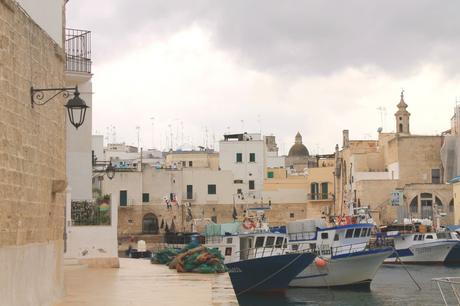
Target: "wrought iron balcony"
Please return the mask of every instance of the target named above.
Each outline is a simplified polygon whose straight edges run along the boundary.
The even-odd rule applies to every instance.
[[[82,30],[66,28],[65,33],[66,71],[77,72],[91,73],[91,32],[86,30]]]
[[[333,200],[333,194],[331,193],[309,193],[308,196],[308,200],[318,201]]]

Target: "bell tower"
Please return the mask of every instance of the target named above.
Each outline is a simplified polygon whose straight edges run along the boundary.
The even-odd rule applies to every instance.
[[[400,98],[401,96],[400,101],[397,106],[398,110],[395,114],[396,128],[396,132],[400,134],[410,134],[409,121],[410,114],[407,110],[408,105],[405,103],[404,98],[404,90],[402,90],[401,93]]]

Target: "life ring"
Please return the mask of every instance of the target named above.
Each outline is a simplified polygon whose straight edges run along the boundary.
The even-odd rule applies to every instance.
[[[256,228],[256,226],[255,222],[247,218],[243,221],[243,224],[242,224],[245,229],[252,229]]]

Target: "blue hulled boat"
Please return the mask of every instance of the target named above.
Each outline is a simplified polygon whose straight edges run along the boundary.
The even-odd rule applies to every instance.
[[[312,263],[315,257],[312,253],[292,253],[286,254],[269,256],[237,261],[232,263],[228,263],[227,265],[234,290],[238,296],[247,292],[282,292],[286,290],[290,282],[303,270]]]

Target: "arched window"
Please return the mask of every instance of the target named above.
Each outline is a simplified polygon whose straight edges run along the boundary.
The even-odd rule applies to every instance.
[[[158,234],[159,227],[158,224],[158,220],[156,216],[152,213],[147,213],[143,218],[142,228],[142,232],[145,234]]]
[[[448,207],[449,212],[452,212],[450,213],[454,212],[454,200],[452,199],[449,203],[449,209]]]
[[[413,213],[418,213],[418,196],[415,196],[410,203],[410,211],[411,215]]]
[[[401,122],[399,125],[399,132],[403,132],[403,125]]]
[[[312,200],[316,200],[320,199],[319,184],[315,182],[311,183],[311,198]]]
[[[432,219],[433,215],[433,197],[431,193],[421,193],[421,218],[423,218]]]

